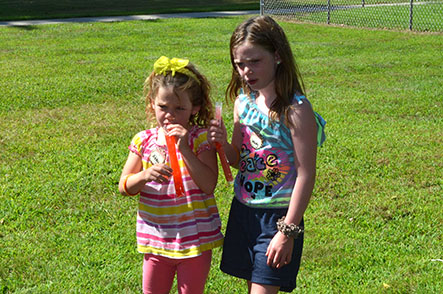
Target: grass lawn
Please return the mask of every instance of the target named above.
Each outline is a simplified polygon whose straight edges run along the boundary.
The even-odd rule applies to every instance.
[[[118,195],[118,179],[128,153],[127,147],[134,134],[147,127],[141,95],[144,80],[151,71],[153,62],[161,55],[188,58],[213,82],[213,100],[221,100],[230,77],[229,40],[233,28],[246,17],[189,19],[30,26],[26,27],[0,27],[0,293],[140,293],[142,256],[135,251],[135,214],[138,200]],[[305,216],[306,232],[305,248],[296,293],[443,293],[443,251],[442,242],[443,132],[442,35],[354,29],[282,22],[293,47],[308,90],[308,96],[316,109],[327,121],[327,141],[318,153],[318,177],[313,197]],[[245,284],[218,271],[221,250],[216,249],[206,293],[245,293]],[[233,189],[220,176],[216,194],[222,221],[225,226]],[[224,120],[230,126],[232,105],[225,105]]]
[[[321,23],[325,24],[329,22],[330,24],[383,29],[408,30],[411,26],[413,31],[430,32],[443,32],[443,2],[433,1],[414,1],[411,25],[411,8],[408,1],[402,0],[371,0],[367,1],[357,0],[336,0],[330,1],[330,10],[328,13],[328,1],[324,0],[298,0],[292,1],[292,7],[277,1],[269,1],[265,6],[265,13],[279,15],[300,21]],[[362,3],[366,4],[362,8]]]
[[[149,1],[143,0],[78,0],[74,1],[70,0],[41,0],[37,1],[21,0],[13,1],[0,1],[0,20],[37,19],[94,16],[104,16],[142,14],[175,13],[181,12],[239,10],[259,10],[259,1],[245,0],[213,0],[209,1],[203,0],[153,0]]]

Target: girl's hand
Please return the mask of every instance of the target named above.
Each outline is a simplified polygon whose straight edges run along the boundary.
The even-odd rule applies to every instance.
[[[280,232],[277,232],[271,241],[267,249],[266,256],[268,257],[267,262],[268,266],[275,268],[280,268],[290,263],[292,258],[292,254],[294,243],[294,239],[286,237],[285,235]]]
[[[190,148],[188,141],[189,139],[189,134],[188,130],[181,125],[179,124],[171,124],[166,127],[167,134],[165,135],[171,136],[175,136],[177,141],[177,145],[180,151],[182,151],[186,148]]]
[[[214,145],[214,144],[218,142],[219,143],[223,146],[227,144],[228,144],[227,139],[227,132],[224,124],[223,121],[215,120],[215,119],[210,121],[210,125],[208,129],[208,142]]]
[[[151,182],[151,181],[159,183],[164,183],[168,182],[172,174],[172,170],[168,165],[164,164],[156,164],[147,169],[143,171],[143,175],[146,182]]]

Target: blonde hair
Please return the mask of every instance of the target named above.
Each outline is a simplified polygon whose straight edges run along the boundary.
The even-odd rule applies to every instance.
[[[179,93],[183,91],[187,91],[191,100],[192,106],[200,106],[200,109],[197,114],[191,116],[189,122],[190,126],[199,125],[197,126],[207,127],[209,126],[209,122],[213,117],[213,106],[210,97],[210,91],[211,87],[207,79],[190,62],[184,67],[194,75],[189,75],[176,71],[173,77],[171,70],[164,75],[162,74],[157,74],[153,71],[145,81],[144,86],[144,95],[146,104],[146,108],[145,110],[147,117],[153,119],[155,116],[152,104],[154,102],[160,87],[167,87],[172,86],[178,98],[180,97]]]
[[[258,16],[249,19],[239,25],[232,34],[230,41],[230,51],[231,63],[233,67],[231,80],[226,91],[226,100],[234,100],[239,94],[241,88],[247,94],[251,94],[252,91],[238,73],[234,61],[234,52],[237,47],[247,42],[261,47],[273,54],[278,53],[281,62],[277,67],[275,78],[275,85],[277,97],[270,107],[269,114],[271,121],[279,120],[283,115],[286,123],[288,118],[288,113],[294,94],[305,95],[304,84],[296,63],[288,40],[281,26],[269,16]]]

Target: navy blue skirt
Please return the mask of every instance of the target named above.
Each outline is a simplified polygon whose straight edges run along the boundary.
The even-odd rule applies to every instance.
[[[294,247],[290,263],[278,269],[268,266],[266,253],[269,243],[277,232],[276,221],[287,214],[287,208],[281,209],[275,209],[251,208],[241,203],[234,197],[232,202],[224,241],[222,257],[220,268],[223,272],[239,278],[245,279],[254,283],[265,285],[280,286],[280,291],[291,292],[296,288],[296,278],[299,270],[303,245],[303,233],[294,242]],[[303,221],[299,225],[303,225]]]

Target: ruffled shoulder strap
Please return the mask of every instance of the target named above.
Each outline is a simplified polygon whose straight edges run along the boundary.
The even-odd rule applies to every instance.
[[[325,129],[326,122],[320,114],[315,111],[314,112],[315,118],[317,126],[317,146],[321,146],[324,142],[326,140]],[[303,95],[298,95],[294,94],[293,101],[294,101],[299,104],[301,104],[305,101],[307,101],[311,106],[312,108],[312,105],[307,98]]]

